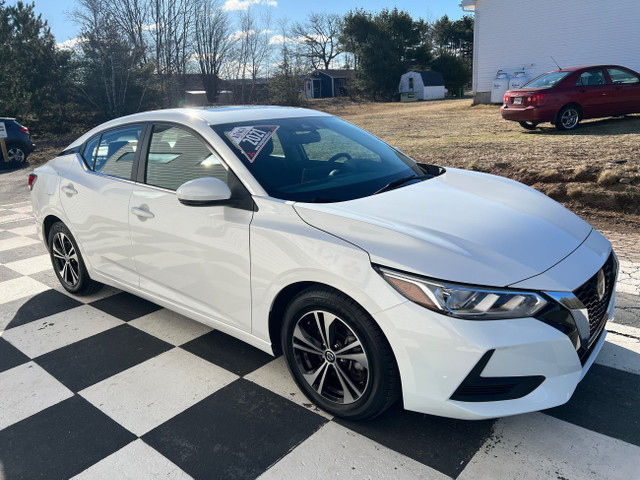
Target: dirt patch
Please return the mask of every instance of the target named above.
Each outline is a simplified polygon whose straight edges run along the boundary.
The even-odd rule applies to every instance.
[[[585,121],[573,132],[559,132],[549,124],[543,124],[533,131],[524,130],[515,122],[508,122],[501,118],[498,106],[479,105],[474,107],[469,99],[408,103],[357,103],[333,99],[329,101],[311,101],[310,107],[329,112],[366,129],[420,161],[496,174],[518,180],[539,190],[564,204],[600,229],[637,232],[640,227],[640,115]]]

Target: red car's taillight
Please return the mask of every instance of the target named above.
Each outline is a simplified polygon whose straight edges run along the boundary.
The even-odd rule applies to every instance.
[[[543,101],[547,94],[540,93],[536,93],[531,95],[530,95],[525,98],[525,103],[534,106],[540,105]]]
[[[35,183],[37,179],[37,175],[31,173],[28,178],[28,186],[30,191],[32,190]]]
[[[509,94],[505,92],[503,100],[503,105],[506,106],[507,106],[509,98]]]

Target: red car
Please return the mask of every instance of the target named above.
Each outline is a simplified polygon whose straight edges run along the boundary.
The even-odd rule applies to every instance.
[[[523,88],[507,91],[504,96],[503,105],[500,110],[503,118],[519,122],[521,126],[527,129],[535,129],[539,123],[549,122],[555,125],[558,130],[570,130],[575,128],[582,119],[640,113],[640,74],[627,68],[613,65],[578,67],[557,70],[546,73],[529,82]]]

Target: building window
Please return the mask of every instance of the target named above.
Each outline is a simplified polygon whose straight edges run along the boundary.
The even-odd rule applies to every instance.
[[[409,77],[409,90],[413,91],[414,87],[414,79],[413,77]]]

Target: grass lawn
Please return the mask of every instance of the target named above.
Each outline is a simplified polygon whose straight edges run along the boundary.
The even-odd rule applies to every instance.
[[[501,118],[498,106],[472,105],[469,99],[448,100],[413,103],[356,103],[333,99],[312,102],[310,106],[339,116],[369,131],[401,149],[415,159],[422,162],[482,171],[510,177],[534,187],[556,199],[601,228],[619,230],[637,230],[640,226],[640,115],[583,121],[574,132],[559,132],[551,124],[542,124],[534,131],[523,130],[516,122],[505,121]]]

